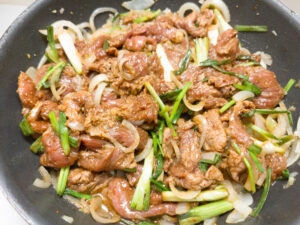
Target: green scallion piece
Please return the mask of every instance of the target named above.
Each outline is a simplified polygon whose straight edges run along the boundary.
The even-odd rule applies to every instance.
[[[51,111],[48,115],[49,119],[54,131],[55,131],[55,133],[59,135],[59,124],[56,116],[54,111]]]
[[[260,88],[249,81],[247,80],[243,80],[242,83],[242,85],[237,84],[233,84],[233,86],[237,89],[241,90],[245,90],[253,92],[256,96],[259,96],[261,94],[262,90]]]
[[[103,45],[103,47],[102,47],[105,52],[109,47],[109,44],[108,39],[105,39]]]
[[[65,125],[66,121],[66,117],[65,113],[60,111],[59,131],[60,138],[61,140],[61,144],[65,155],[69,155],[70,151],[69,138],[69,134],[68,129]]]
[[[206,163],[199,162],[198,167],[204,174],[207,170],[208,164]]]
[[[287,169],[284,169],[282,172],[282,177],[286,178],[284,179],[289,179],[290,173],[291,172]]]
[[[191,53],[192,53],[191,49],[189,49],[186,54],[181,60],[179,66],[179,70],[173,71],[175,75],[179,75],[181,74],[187,69],[189,61],[190,61]]]
[[[165,93],[160,95],[159,97],[160,97],[162,101],[171,101],[175,100],[177,96],[178,96],[182,89],[176,89],[176,90]]]
[[[219,111],[221,114],[225,112],[227,110],[233,105],[237,102],[236,101],[232,99],[232,100],[225,104]]]
[[[153,12],[152,12],[151,16],[144,16],[134,19],[133,23],[134,22],[135,23],[139,23],[151,20],[158,16],[161,12],[161,10],[159,9],[157,10]]]
[[[158,181],[154,179],[151,178],[151,182],[154,186],[157,191],[161,192],[166,191],[170,191],[170,190],[167,186],[163,181]]]
[[[126,168],[122,170],[125,172],[132,173],[136,172],[136,168]]]
[[[41,152],[44,148],[44,146],[42,142],[42,136],[41,136],[38,138],[31,144],[30,149],[32,152],[36,154]]]
[[[19,124],[19,126],[21,129],[24,135],[25,136],[29,136],[33,134],[34,134],[34,132],[29,123],[27,119],[28,115],[28,114],[24,116],[22,120]]]
[[[69,143],[71,147],[76,148],[78,147],[78,139],[74,137],[70,136],[68,138]]]
[[[165,127],[165,124],[163,120],[161,120],[160,125],[158,129],[158,140],[161,145],[163,141],[163,131]]]
[[[46,53],[47,58],[56,63],[60,62],[59,61],[59,59],[55,46],[54,35],[53,26],[48,26],[47,29],[47,38],[50,49]]]
[[[178,109],[173,118],[172,123],[175,124],[176,124],[182,113],[185,107],[185,105],[184,104],[180,104],[179,108]]]
[[[271,183],[271,178],[272,170],[273,169],[269,168],[267,170],[267,175],[264,186],[264,189],[258,204],[255,210],[250,215],[254,217],[257,217],[262,209],[267,198],[269,191]]]
[[[44,85],[52,74],[58,69],[65,66],[65,62],[61,62],[57,64],[49,70],[39,83],[38,86],[38,90],[40,90]]]
[[[239,60],[248,60],[255,63],[255,64],[259,64],[260,65],[254,58],[249,55],[238,55],[236,59]]]
[[[248,127],[259,134],[263,136],[271,138],[277,140],[281,140],[275,136],[274,135],[270,133],[255,125],[251,124],[247,124]]]
[[[236,25],[234,26],[235,30],[243,32],[266,32],[268,31],[268,27],[263,25]]]
[[[65,189],[63,194],[66,195],[70,195],[77,198],[83,198],[88,200],[92,199],[92,196],[87,194],[80,193],[76,191],[66,188],[67,189]]]
[[[149,222],[142,222],[138,223],[138,225],[156,225],[156,224]]]
[[[289,135],[285,136],[281,138],[280,139],[278,143],[276,143],[280,146],[288,142],[293,139],[293,135]]]
[[[261,147],[256,145],[252,143],[250,147],[248,149],[249,151],[255,153],[256,154],[260,154],[262,150],[262,148]]]
[[[290,79],[284,88],[285,93],[287,94],[289,90],[290,90],[296,81],[294,79]]]
[[[61,168],[60,171],[58,180],[57,189],[57,194],[61,196],[63,195],[66,187],[67,182],[70,169],[70,167],[63,167],[65,168]]]
[[[221,160],[221,155],[217,154],[215,154],[214,159],[214,160],[205,159],[201,159],[200,161],[201,163],[205,163],[215,165]]]
[[[262,166],[257,157],[253,152],[249,152],[250,155],[253,160],[257,166],[258,170],[262,173],[264,172],[264,168],[263,170]]]

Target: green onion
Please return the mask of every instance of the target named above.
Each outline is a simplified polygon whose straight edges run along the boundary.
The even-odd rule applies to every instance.
[[[264,172],[264,168],[263,170],[262,166],[257,157],[253,152],[249,152],[250,155],[253,160],[256,164],[259,171],[262,173]]]
[[[236,101],[232,99],[232,100],[225,104],[219,111],[221,113],[223,113],[227,110],[233,105],[237,102]]]
[[[229,64],[231,62],[230,59],[228,59],[220,61],[208,59],[207,60],[200,62],[199,65],[203,67],[211,67],[223,65]],[[222,68],[221,70],[223,71]]]
[[[198,166],[200,170],[204,173],[207,171],[208,164],[207,163],[203,163],[199,162]]]
[[[156,225],[156,224],[149,222],[142,222],[138,223],[138,225]]]
[[[159,96],[162,101],[171,101],[175,100],[179,93],[180,93],[182,89],[177,89],[173,91],[172,91],[162,94]]]
[[[70,167],[65,167],[60,169],[60,172],[57,185],[57,194],[61,196],[62,196],[65,190],[67,182],[70,169]]]
[[[131,209],[140,210],[147,210],[149,209],[150,199],[150,180],[152,175],[154,156],[153,151],[146,156],[146,157],[144,161],[144,164],[142,173],[135,190],[131,203],[130,207]]]
[[[121,26],[117,25],[113,27],[112,27],[109,33],[111,33],[115,30],[117,29],[122,30]]]
[[[246,63],[241,63],[234,66],[234,68],[241,66],[254,66],[261,65],[254,62],[244,62]]]
[[[288,179],[290,175],[290,173],[288,169],[284,169],[282,172],[282,177],[285,177],[283,178]]]
[[[157,161],[156,168],[155,172],[152,177],[153,179],[157,179],[163,171],[163,156],[160,154],[159,153],[156,157]]]
[[[238,55],[236,59],[239,60],[248,60],[255,63],[256,64],[260,65],[256,60],[249,55]]]
[[[180,75],[181,74],[187,69],[189,61],[190,61],[191,53],[191,49],[189,49],[186,54],[181,60],[179,64],[179,70],[178,70],[172,72],[176,75]]]
[[[184,104],[180,104],[179,108],[178,109],[173,118],[172,123],[175,124],[176,124],[182,113],[185,107],[185,105]]]
[[[63,194],[65,195],[69,195],[73,196],[77,198],[84,198],[88,200],[92,199],[92,196],[87,194],[80,193],[76,191],[66,188]]]
[[[56,116],[54,111],[51,111],[48,115],[49,119],[54,131],[55,131],[56,134],[59,134],[59,124]]]
[[[268,31],[268,27],[263,25],[235,25],[234,29],[238,31],[253,32],[266,32]]]
[[[70,151],[69,138],[69,134],[68,129],[65,125],[66,121],[66,117],[65,113],[60,111],[60,118],[59,127],[59,131],[61,142],[62,147],[65,155],[69,155]]]
[[[36,154],[40,152],[44,149],[44,146],[42,142],[42,136],[41,136],[38,138],[31,144],[30,149],[32,152]]]
[[[170,190],[167,186],[163,181],[158,181],[152,178],[151,177],[151,182],[154,186],[157,191],[162,192],[166,191],[170,191]]]
[[[161,10],[159,9],[157,10],[153,12],[152,12],[151,16],[144,16],[134,19],[133,23],[134,22],[135,23],[139,23],[154,19],[154,18],[160,14],[161,12]]]
[[[248,149],[249,151],[255,153],[256,154],[260,154],[262,150],[262,148],[252,143],[250,147]]]
[[[27,113],[23,118],[21,122],[19,123],[19,127],[20,127],[24,135],[25,136],[29,136],[33,134],[34,134],[34,132],[31,127],[27,119],[28,115]]]
[[[120,16],[122,14],[117,13],[112,19],[112,23],[116,21]]]
[[[172,121],[178,109],[180,103],[187,91],[191,85],[193,83],[189,82],[184,86],[184,87],[180,93],[177,97],[172,109],[170,117],[171,122]]]
[[[161,121],[158,131],[158,140],[161,145],[163,141],[163,132],[165,125],[164,121]]]
[[[132,173],[136,172],[136,168],[126,168],[122,170],[125,172]]]
[[[56,63],[60,62],[59,61],[59,58],[55,47],[54,34],[53,30],[53,26],[48,26],[47,29],[47,38],[50,49],[46,52],[47,59],[48,58],[52,61]]]
[[[294,79],[290,79],[284,88],[285,93],[287,94],[289,90],[290,90],[296,81]]]
[[[76,148],[78,147],[78,139],[74,137],[70,136],[68,138],[69,143],[71,147]]]
[[[50,76],[58,69],[65,66],[65,62],[61,62],[57,64],[54,67],[49,70],[39,83],[38,85],[38,89],[39,91],[42,87],[47,81]]]
[[[108,39],[105,39],[103,45],[103,47],[102,47],[105,52],[109,47],[109,44]]]
[[[292,135],[288,135],[286,136],[285,136],[281,138],[280,139],[278,143],[276,143],[280,146],[284,144],[293,139],[293,136]]]
[[[267,198],[269,191],[271,182],[271,178],[272,170],[271,168],[268,168],[267,173],[267,175],[264,186],[264,189],[258,204],[256,208],[252,213],[251,216],[256,217],[257,217],[263,207],[264,204]]]
[[[222,155],[216,154],[215,153],[214,160],[202,159],[200,161],[201,163],[205,163],[215,165],[220,161],[222,157],[220,156]]]
[[[226,21],[223,15],[218,9],[214,8],[213,10],[216,17],[217,25],[218,25],[218,29],[220,32],[220,34],[229,29],[233,29],[232,28]]]
[[[205,38],[202,38],[194,39],[195,46],[196,60],[196,64],[199,65],[200,65],[200,63],[206,60],[207,60],[208,56],[209,44],[209,40],[206,36]]]
[[[247,80],[243,80],[242,83],[242,85],[237,84],[233,84],[234,87],[240,90],[247,90],[252,92],[256,95],[259,96],[262,92],[262,90],[260,88],[249,81]]]
[[[220,215],[229,211],[233,209],[234,208],[233,204],[226,200],[222,200],[220,201],[214,202],[199,206],[192,209],[182,215],[179,216],[179,225],[190,225],[199,223],[207,219]]]
[[[128,225],[137,225],[135,223],[129,220],[123,219],[125,218],[120,218],[120,220],[123,224]]]
[[[275,136],[274,135],[270,133],[255,125],[251,124],[247,124],[248,127],[259,134],[263,136],[264,136],[277,140],[281,140]]]
[[[204,77],[206,78],[203,78],[202,82],[207,82],[208,80],[208,78]]]
[[[251,188],[252,192],[256,192],[255,179],[254,181],[253,171],[251,165],[245,156],[244,158],[243,156],[243,161],[246,166],[248,170],[249,175],[251,184]],[[235,149],[238,154],[241,154],[241,152],[238,146],[235,142],[232,142],[232,145],[234,149]]]

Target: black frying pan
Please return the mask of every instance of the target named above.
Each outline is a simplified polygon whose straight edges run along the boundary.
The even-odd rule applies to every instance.
[[[0,183],[8,198],[16,209],[31,224],[40,225],[67,224],[60,218],[64,214],[71,216],[75,219],[74,225],[97,224],[91,217],[80,212],[73,206],[57,196],[54,189],[38,189],[32,186],[34,179],[38,176],[39,158],[29,151],[29,146],[32,141],[31,138],[26,138],[22,135],[18,126],[21,116],[21,105],[16,93],[18,76],[20,71],[24,71],[31,65],[36,65],[44,52],[46,42],[38,30],[45,27],[57,19],[67,19],[76,23],[87,21],[93,9],[102,6],[113,6],[122,12],[121,0],[38,0],[19,17],[1,39],[0,46]],[[300,67],[299,57],[300,53],[300,19],[277,0],[227,0],[232,18],[231,24],[250,24],[267,25],[270,31],[266,33],[245,33],[239,34],[242,45],[249,48],[251,52],[261,50],[273,55],[273,64],[271,68],[276,74],[283,87],[291,77],[299,79]],[[281,225],[293,225],[300,224],[300,183],[298,179],[295,184],[287,190],[282,190],[283,182],[278,181],[272,187],[266,204],[258,218],[249,218],[244,224],[249,225],[253,224],[260,225],[272,224]],[[152,7],[155,9],[168,7],[176,11],[184,1],[176,0],[160,0]],[[287,105],[295,104],[296,108],[300,108],[299,99],[300,95],[297,89],[292,89],[286,99]],[[106,20],[107,14],[97,17],[98,26]],[[64,8],[64,15],[50,13],[54,9],[58,9]],[[218,224],[225,224],[225,215],[219,220]],[[260,190],[255,197],[256,203],[261,193]],[[298,110],[294,113],[294,121],[299,114]],[[298,166],[291,167],[293,171],[298,170]],[[26,56],[27,52],[32,56],[29,60]],[[278,36],[273,35],[272,30],[275,30]]]

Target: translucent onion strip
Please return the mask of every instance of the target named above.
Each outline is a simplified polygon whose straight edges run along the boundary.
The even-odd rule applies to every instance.
[[[172,144],[177,160],[179,160],[181,156],[181,154],[179,148],[175,140],[173,139],[172,138],[171,143]]]
[[[148,140],[145,147],[142,152],[141,152],[136,156],[135,157],[136,162],[139,162],[145,159],[146,156],[152,151],[153,147],[152,148],[153,142],[151,138],[148,138]]]
[[[173,194],[179,198],[187,200],[195,198],[201,191],[200,190],[198,191],[190,191],[192,190],[184,191],[180,191],[175,187],[173,182],[170,182],[169,185],[171,190]]]
[[[99,84],[95,92],[94,100],[94,104],[97,106],[101,105],[100,104],[100,100],[101,102],[102,95],[106,86],[107,86],[107,83],[103,83]]]
[[[252,98],[255,96],[253,92],[247,91],[239,91],[239,92],[232,96],[232,99],[236,101],[244,101],[245,99]]]
[[[101,210],[102,201],[100,197],[96,197],[91,199],[90,211],[92,216],[94,220],[100,223],[106,224],[111,223],[115,223],[119,221],[120,221],[120,217],[116,214],[111,212],[112,215],[108,214],[110,213],[105,213],[105,214],[98,211],[102,211]]]
[[[206,118],[202,115],[198,114],[200,115],[195,116],[193,119],[193,120],[197,125],[198,129],[201,130],[200,145],[200,149],[202,148],[205,140],[207,131],[208,125]],[[212,161],[214,159],[213,157]]]
[[[38,178],[37,177],[33,183],[33,185],[39,188],[49,188],[52,182],[51,181],[51,176],[47,170],[44,168],[46,167],[40,166],[38,170],[39,171],[43,178],[43,180],[42,180]]]
[[[189,102],[188,101],[186,97],[186,94],[183,99],[185,106],[192,111],[197,112],[201,111],[203,109],[205,102],[206,101],[202,100],[198,103],[194,105]]]
[[[107,12],[111,12],[115,14],[119,13],[118,12],[115,8],[109,7],[102,7],[95,9],[92,13],[89,19],[90,25],[90,27],[93,33],[94,32],[96,31],[95,23],[94,21],[96,16],[102,13]]]
[[[200,13],[200,8],[195,3],[191,2],[187,2],[182,5],[181,6],[178,11],[177,10],[179,16],[184,17],[185,13],[190,10],[193,11],[198,12],[196,13]]]
[[[206,0],[201,7],[201,9],[199,10],[203,11],[208,8],[214,8],[219,10],[222,14],[226,22],[230,22],[230,12],[227,6],[224,2],[225,1],[219,0]]]
[[[73,23],[70,21],[64,20],[61,20],[54,22],[52,25],[54,29],[55,36],[62,31],[64,27],[67,27],[74,31],[76,33],[77,37],[79,40],[83,40],[83,36],[78,26],[77,26]]]
[[[32,67],[30,67],[24,72],[34,81],[35,80],[36,72],[36,68]]]
[[[174,69],[170,63],[168,59],[164,49],[162,45],[160,44],[158,44],[156,50],[157,55],[163,68],[164,72],[164,78],[165,82],[170,82],[172,81],[171,76],[172,72],[173,74]]]

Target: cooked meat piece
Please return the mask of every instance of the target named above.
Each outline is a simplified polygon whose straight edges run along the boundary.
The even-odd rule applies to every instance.
[[[147,143],[149,136],[147,132],[141,128],[137,127],[137,130],[139,134],[140,140],[138,147],[137,145],[137,150],[143,150],[145,147]]]
[[[76,161],[78,157],[78,154],[76,150],[77,149],[71,148],[70,154],[67,157],[64,153],[61,143],[60,137],[56,135],[51,126],[48,130],[43,133],[42,138],[42,142],[45,148],[45,153],[41,155],[40,162],[43,166],[57,168],[62,168],[64,167],[73,165]]]
[[[242,146],[240,149],[242,153],[241,155],[237,153],[234,149],[230,149],[228,150],[227,163],[227,168],[230,175],[234,181],[239,182],[240,182],[240,176],[247,171],[247,168],[242,159],[242,155],[244,155],[244,149]]]
[[[211,180],[222,181],[224,180],[222,172],[216,167],[213,165],[211,165],[207,171],[205,173],[205,177],[207,180]]]
[[[130,209],[130,204],[134,191],[129,185],[129,184],[125,179],[121,178],[114,178],[109,184],[108,196],[110,200],[112,205],[118,214],[122,217],[127,219],[138,220],[142,220],[146,218],[151,217],[157,216],[165,214],[172,215],[176,215],[176,204],[172,203],[164,203],[156,205],[150,205],[149,210],[145,211],[138,211]]]
[[[79,152],[79,156],[78,165],[83,168],[93,171],[98,172],[105,171],[120,170],[127,169],[131,169],[136,167],[136,163],[134,159],[134,153],[125,153],[121,150],[110,146],[105,146],[101,149],[95,150],[89,150],[81,151]]]
[[[125,45],[124,43],[124,48],[128,49],[128,50],[137,52],[141,51],[145,48],[146,44],[151,44],[155,50],[156,42],[153,38],[144,36],[134,36],[126,40]]]
[[[50,101],[38,101],[33,108],[29,113],[27,119],[33,131],[36,133],[42,134],[43,132],[47,130],[50,125],[49,121],[48,120],[48,115],[50,111],[54,109],[54,110],[58,115],[57,107],[56,103],[54,103]]]
[[[255,104],[256,108],[260,108],[264,109],[266,108],[271,109],[278,105],[279,102],[281,101],[285,94],[283,89],[278,82],[276,78],[276,75],[272,72],[259,66],[239,66],[234,69],[235,72],[241,73],[249,76],[250,78],[249,80],[260,88],[262,89],[262,91],[261,95],[254,98],[253,100]]]
[[[175,156],[175,151],[174,153],[173,147],[171,143],[171,141],[173,138],[173,133],[172,129],[168,128],[165,128],[163,132],[163,139],[162,148],[164,152],[164,171],[166,172],[168,171],[170,166],[174,160]]]
[[[68,178],[67,187],[80,193],[93,194],[99,193],[99,191],[105,187],[111,179],[113,177],[108,173],[94,173],[88,170],[86,170],[79,168],[74,168],[76,169],[71,169]]]
[[[204,100],[205,100],[204,108],[206,109],[210,109],[219,108],[223,106],[227,103],[227,100],[223,98],[219,97],[206,96]]]
[[[36,88],[34,83],[32,80],[26,73],[22,72],[21,72],[18,78],[18,87],[17,92],[19,95],[19,97],[24,108],[25,107],[30,108],[34,107],[35,104],[37,100],[36,95]]]
[[[87,135],[82,135],[81,134],[80,139],[84,146],[90,149],[99,149],[101,148],[106,144],[108,143],[104,140],[96,137],[94,137]]]
[[[240,117],[240,115],[245,113],[255,108],[253,103],[249,101],[245,101],[241,102],[237,102],[235,106],[233,107],[233,111],[230,116],[229,123],[229,127],[227,131],[230,137],[238,144],[244,145],[245,147],[249,147],[252,142],[253,142],[250,137],[250,136],[245,129],[245,127]]]
[[[220,113],[219,115],[218,109],[212,109],[207,111],[202,115],[206,118],[207,122],[207,131],[204,144],[204,149],[207,151],[212,151],[223,152],[227,144],[227,136],[221,120],[220,117]],[[202,133],[202,124],[198,124],[198,128]]]
[[[233,60],[234,60],[239,52],[239,41],[237,37],[236,39],[236,36],[238,32],[237,31],[232,29],[229,29],[225,31],[218,37],[218,41],[216,47],[216,51],[219,56],[225,58],[230,58]]]
[[[272,179],[273,181],[277,179],[276,178],[282,175],[282,171],[287,168],[287,165],[286,158],[282,155],[278,153],[273,153],[275,154],[268,154],[265,156],[266,164],[267,168],[272,168]]]
[[[128,172],[126,173],[126,177],[130,185],[130,186],[135,187],[137,184],[139,180],[143,170],[143,165],[139,164],[137,164],[136,169],[136,171],[134,172]]]
[[[57,102],[56,104],[55,102],[48,100],[47,100],[43,102],[42,101],[42,105],[40,111],[40,117],[44,120],[49,120],[49,113],[52,111],[54,111],[57,117],[58,115],[59,117],[58,108]]]
[[[46,74],[50,66],[54,66],[56,64],[52,63],[47,64],[41,66],[41,67],[37,69],[34,79],[34,82],[36,86],[39,84],[42,79]]]
[[[236,77],[225,74],[222,73],[211,68],[206,68],[205,71],[205,75],[207,78],[209,82],[209,83],[213,84],[216,88],[220,88],[224,87],[231,86],[234,84],[239,82],[239,79]]]

